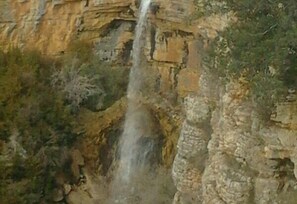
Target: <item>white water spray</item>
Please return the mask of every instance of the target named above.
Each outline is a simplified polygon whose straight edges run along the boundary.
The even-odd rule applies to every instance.
[[[145,47],[145,31],[147,23],[147,16],[151,0],[142,0],[141,2],[139,16],[135,31],[135,36],[133,46],[132,61],[133,65],[130,72],[127,94],[128,100],[128,108],[125,117],[124,130],[119,143],[120,149],[120,157],[119,166],[114,179],[112,190],[113,194],[111,203],[131,203],[129,200],[131,196],[135,196],[137,194],[134,189],[137,189],[137,185],[135,181],[135,177],[142,177],[142,173],[148,162],[148,156],[152,151],[154,144],[150,138],[153,134],[152,127],[152,118],[150,113],[140,99],[143,91],[146,86],[144,74],[145,74],[146,64],[143,48]]]
[[[132,173],[137,169],[134,168],[140,169],[144,165],[148,151],[150,150],[150,146],[148,143],[145,148],[144,146],[138,143],[140,138],[149,137],[151,133],[150,124],[151,124],[151,120],[149,112],[146,109],[141,103],[139,99],[142,90],[145,85],[143,82],[144,80],[143,78],[144,68],[142,64],[143,48],[145,44],[144,32],[146,27],[147,14],[151,0],[142,0],[140,7],[139,17],[135,32],[135,38],[133,44],[133,52],[132,59],[133,65],[130,74],[129,78],[128,93],[128,107],[125,120],[124,129],[120,144],[120,164],[118,173],[124,182],[128,182]]]

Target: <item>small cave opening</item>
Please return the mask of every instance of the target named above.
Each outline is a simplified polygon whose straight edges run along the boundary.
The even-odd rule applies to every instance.
[[[126,23],[131,24],[131,25],[128,30],[129,32],[133,32],[135,28],[136,25],[134,21],[117,19],[115,19],[113,20],[109,23],[105,25],[101,28],[100,36],[98,37],[104,37],[110,35],[110,33],[114,31],[115,30],[119,29],[122,25]]]
[[[158,13],[160,9],[160,5],[156,3],[152,3],[150,7],[150,10],[153,15],[156,15]]]
[[[279,162],[277,167],[278,171],[278,174],[280,178],[285,177],[294,178],[294,164],[289,158],[286,158],[282,159],[278,159],[278,163]]]

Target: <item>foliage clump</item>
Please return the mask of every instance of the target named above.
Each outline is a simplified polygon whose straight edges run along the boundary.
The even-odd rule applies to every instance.
[[[64,94],[64,95],[73,108],[80,106],[87,108],[94,111],[105,109],[111,105],[126,94],[128,82],[129,69],[117,65],[113,65],[109,62],[105,62],[98,59],[98,57],[94,53],[90,44],[83,41],[76,41],[70,46],[68,54],[62,58],[62,65],[52,74],[52,84],[57,86]]]
[[[71,64],[68,64],[64,66],[59,70],[53,73],[52,78],[52,85],[57,88],[61,90],[64,94],[67,100],[68,100],[72,107],[77,108],[81,105],[81,103],[89,97],[96,94],[97,93],[104,93],[102,92],[104,91],[94,84],[94,80],[95,80],[92,76],[88,76],[84,75],[81,73],[84,68],[84,65],[77,65],[77,63],[75,59],[74,59]]]
[[[75,131],[76,122],[73,118],[73,114],[68,110],[63,97],[51,86],[49,78],[51,74],[51,65],[38,52],[32,51],[23,52],[16,48],[11,48],[8,52],[0,52],[0,115],[1,133],[1,138],[6,144],[6,150],[1,148],[2,155],[0,159],[0,171],[2,170],[6,173],[1,172],[0,184],[1,188],[0,192],[1,202],[6,203],[39,203],[41,198],[45,200],[49,199],[50,193],[54,186],[53,175],[58,171],[62,170],[65,164],[65,160],[59,164],[48,162],[52,160],[61,161],[62,150],[70,146],[78,135]],[[56,150],[56,155],[49,151],[45,153],[44,148],[51,150]]]
[[[259,109],[265,112],[269,115],[274,105],[287,88],[297,88],[297,2],[293,0],[280,0],[276,1],[258,0],[246,0],[242,1],[226,0],[226,4],[229,10],[234,12],[238,20],[233,23],[230,27],[220,34],[211,46],[209,58],[205,61],[211,62],[211,67],[225,79],[243,76],[251,82],[251,96],[259,107]]]
[[[192,17],[194,19],[207,16],[218,13],[223,13],[227,11],[228,9],[227,5],[225,1],[209,0],[194,0],[196,11]]]
[[[81,42],[80,49],[70,50],[69,54],[63,56],[59,59],[53,60],[47,58],[35,51],[22,51],[17,48],[12,48],[6,52],[0,50],[0,171],[0,191],[1,203],[7,204],[20,203],[51,203],[52,192],[57,186],[55,175],[60,174],[66,175],[68,180],[72,181],[71,173],[67,172],[70,168],[71,160],[68,151],[79,137],[82,137],[83,129],[79,126],[78,115],[83,107],[96,111],[106,108],[125,94],[128,73],[124,69],[120,70],[98,60],[89,48],[89,46],[83,47]],[[100,107],[96,106],[100,103]]]

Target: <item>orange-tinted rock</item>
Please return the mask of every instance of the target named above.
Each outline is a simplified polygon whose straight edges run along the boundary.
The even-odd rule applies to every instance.
[[[164,62],[181,63],[182,63],[185,52],[184,53],[185,47],[185,41],[183,38],[179,37],[172,37],[166,38],[166,36],[160,33],[157,37],[156,43],[156,47],[155,51],[153,55],[153,59]]]
[[[187,64],[187,68],[198,69],[196,68],[200,67],[201,60],[200,58],[199,51],[201,52],[203,48],[202,45],[203,44],[198,42],[200,41],[192,41],[188,43],[188,49]]]
[[[13,45],[25,48],[41,50],[44,54],[56,55],[65,50],[72,41],[76,39],[84,39],[92,42],[96,39],[100,38],[100,29],[107,24],[116,18],[118,19],[125,18],[130,18],[134,17],[126,11],[130,10],[129,6],[133,3],[129,0],[122,1],[98,1],[86,3],[86,1],[80,1],[76,0],[70,1],[25,1],[21,2],[17,1],[7,1],[0,3],[0,41],[4,48]]]
[[[276,106],[276,113],[271,118],[271,120],[277,122],[279,126],[284,127],[291,128],[289,129],[297,130],[297,114],[296,116],[297,108],[297,102],[283,102],[285,103],[281,103]]]
[[[174,82],[172,81],[174,80],[172,74],[172,69],[173,69],[171,64],[164,64],[160,65],[156,65],[158,66],[158,71],[160,75],[159,89],[161,93],[165,93],[171,90]]]
[[[199,76],[200,78],[198,71],[191,69],[186,68],[186,69],[181,70],[179,74],[178,75],[178,84],[177,89],[178,93],[181,97],[185,97],[188,94],[192,93],[196,93],[198,92],[199,84]]]

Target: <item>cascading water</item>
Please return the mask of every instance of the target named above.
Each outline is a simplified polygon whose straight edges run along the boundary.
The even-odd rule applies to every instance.
[[[137,142],[141,136],[142,137],[149,136],[150,132],[148,126],[150,123],[150,118],[148,113],[145,107],[144,108],[139,99],[144,85],[143,82],[143,66],[141,62],[143,53],[142,53],[145,42],[143,35],[146,24],[146,18],[148,10],[150,4],[150,0],[142,0],[140,7],[139,17],[135,32],[135,37],[133,45],[133,52],[132,59],[133,65],[130,74],[129,78],[128,91],[128,107],[125,120],[124,129],[121,142],[121,149],[120,170],[121,176],[124,180],[128,181],[131,173],[135,167],[141,165],[140,163],[145,162],[143,157],[145,157],[145,150],[140,150]]]
[[[134,194],[131,191],[137,187],[133,183],[133,178],[138,175],[144,170],[147,162],[147,157],[154,145],[149,140],[145,140],[145,138],[149,138],[153,134],[151,126],[152,122],[151,116],[145,105],[143,105],[140,99],[143,94],[143,88],[146,86],[144,78],[145,67],[143,50],[145,43],[145,37],[144,33],[147,23],[147,15],[151,0],[141,0],[140,11],[138,21],[135,32],[135,38],[133,44],[133,52],[132,59],[133,65],[130,73],[127,93],[128,101],[128,106],[125,118],[124,129],[120,142],[120,158],[119,167],[117,171],[117,175],[115,177],[114,185],[113,189],[117,202],[113,201],[115,203],[122,202],[126,203],[125,198],[130,194]],[[122,190],[124,185],[127,190]]]

